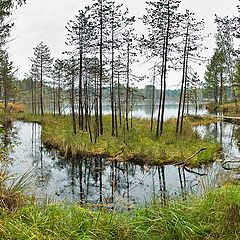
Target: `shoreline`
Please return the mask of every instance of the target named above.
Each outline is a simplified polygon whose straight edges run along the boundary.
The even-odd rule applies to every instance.
[[[221,150],[220,144],[207,140],[201,139],[192,127],[209,124],[218,121],[214,118],[194,117],[187,118],[184,125],[184,133],[180,136],[176,136],[175,131],[175,119],[171,119],[165,122],[165,133],[158,139],[147,129],[149,122],[143,119],[133,118],[134,128],[127,133],[126,137],[127,141],[124,142],[121,131],[118,137],[112,137],[106,123],[105,126],[105,135],[101,136],[97,143],[90,143],[88,133],[80,131],[75,135],[72,133],[70,116],[36,115],[25,113],[17,113],[12,116],[16,120],[27,122],[34,122],[42,125],[42,140],[45,146],[58,151],[62,157],[68,157],[79,158],[102,157],[108,160],[116,160],[122,162],[129,162],[139,164],[144,164],[160,166],[163,165],[175,164],[183,161],[203,147],[207,149],[193,158],[187,165],[191,167],[197,167],[204,164],[208,164],[214,162],[216,154]],[[104,116],[104,122],[108,123],[110,116]]]

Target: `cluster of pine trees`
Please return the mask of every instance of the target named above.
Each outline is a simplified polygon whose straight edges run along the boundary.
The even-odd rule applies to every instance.
[[[13,8],[23,4],[26,0],[2,0],[0,3],[0,97],[3,101],[4,103],[4,107],[7,108],[7,106],[8,100],[15,96],[16,92],[16,85],[14,81],[14,71],[13,62],[10,60],[6,45],[9,40],[11,28],[13,27],[13,22],[12,24],[9,18],[12,12]]]
[[[188,91],[195,89],[199,80],[190,63],[201,60],[200,53],[202,49],[202,37],[201,32],[205,26],[203,20],[198,21],[190,11],[182,13],[179,8],[181,2],[176,0],[146,1],[146,13],[139,20],[129,14],[129,10],[122,4],[118,4],[114,1],[100,0],[93,0],[92,5],[80,10],[66,25],[67,36],[66,45],[67,51],[64,51],[61,59],[53,59],[48,46],[41,41],[39,45],[35,47],[33,57],[30,58],[32,63],[29,79],[30,85],[32,113],[39,113],[43,115],[46,110],[46,104],[50,102],[54,114],[62,114],[62,110],[66,103],[66,95],[70,106],[74,134],[79,130],[94,132],[95,143],[98,137],[104,133],[103,116],[104,90],[109,89],[109,95],[107,99],[111,104],[111,127],[113,136],[118,136],[118,127],[123,127],[127,132],[132,127],[131,112],[136,96],[132,83],[141,81],[144,77],[134,76],[131,69],[138,56],[144,56],[146,60],[154,62],[152,80],[152,108],[151,131],[155,131],[157,138],[164,132],[164,118],[168,73],[173,69],[181,72],[182,77],[181,84],[179,107],[176,129],[177,134],[182,133],[183,120],[186,102],[188,102]],[[145,35],[137,36],[134,27],[135,21],[141,21],[147,30]],[[155,104],[159,106],[157,124],[153,127],[153,113]],[[154,91],[157,81],[159,81],[160,93],[159,99],[155,100]],[[94,130],[90,123],[94,120]],[[12,68],[9,62],[7,67]]]
[[[213,54],[208,63],[207,68],[205,74],[205,82],[204,91],[205,97],[209,98],[217,104],[221,104],[225,103],[229,101],[238,102],[240,98],[240,60],[239,49],[235,49],[235,44],[238,40],[240,36],[238,28],[239,17],[221,17],[215,16],[215,22],[217,26],[217,33],[215,36],[216,43],[216,47]]]

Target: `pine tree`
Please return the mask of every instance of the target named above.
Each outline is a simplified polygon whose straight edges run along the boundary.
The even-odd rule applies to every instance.
[[[74,20],[70,20],[67,24],[66,28],[68,32],[68,36],[66,44],[73,47],[71,55],[78,56],[78,66],[79,64],[78,73],[78,115],[79,115],[78,124],[80,129],[83,130],[84,126],[84,113],[83,108],[84,110],[83,97],[83,70],[84,55],[88,53],[93,46],[95,37],[95,33],[93,27],[90,15],[90,9],[91,8],[87,7],[83,10],[79,10],[77,15],[76,15]]]
[[[13,88],[13,76],[12,72],[13,68],[13,62],[9,60],[9,57],[7,52],[5,51],[0,51],[0,75],[1,93],[4,104],[4,108],[6,111],[8,104],[9,100],[12,94]]]
[[[167,73],[169,64],[168,63],[171,58],[170,56],[173,50],[173,40],[179,36],[179,25],[181,15],[178,13],[179,3],[181,2],[174,0],[162,0],[164,1],[151,2],[153,1],[147,2],[148,7],[146,8],[147,14],[143,16],[142,20],[145,25],[147,25],[149,30],[147,39],[143,36],[141,40],[141,46],[150,52],[149,57],[151,58],[156,57],[160,57],[160,63],[158,67],[161,74],[161,85],[160,94],[158,115],[156,131],[156,136],[159,137],[163,132],[163,125],[165,108],[166,96],[166,89]]]
[[[135,22],[135,18],[133,17],[128,17],[129,12],[127,8],[123,13],[122,6],[124,5],[115,5],[115,2],[111,2],[112,4],[110,12],[111,14],[110,24],[111,34],[109,43],[111,44],[111,77],[110,90],[111,100],[111,104],[112,132],[112,136],[116,135],[115,134],[115,127],[117,127],[117,116],[115,116],[116,109],[115,108],[115,102],[116,98],[114,89],[115,81],[114,83],[115,75],[115,52],[121,53],[120,52],[122,51],[121,46],[125,44],[124,43],[122,37],[124,37],[124,33],[126,33],[126,30],[130,28],[133,23]]]
[[[217,29],[216,42],[218,51],[221,52],[222,56],[222,68],[223,72],[221,81],[223,85],[223,77],[225,78],[225,82],[226,82],[230,85],[231,93],[233,99],[235,103],[236,105],[237,103],[236,95],[235,91],[233,79],[234,69],[234,67],[236,59],[237,51],[234,50],[234,43],[233,38],[238,35],[237,31],[236,30],[233,26],[234,19],[229,18],[228,16],[226,17],[221,18],[216,15],[215,16],[215,22],[217,25]],[[220,105],[224,101],[222,100],[223,96],[223,88],[220,88],[221,92],[220,95],[221,101]]]
[[[61,115],[62,104],[63,100],[62,98],[64,86],[65,85],[64,80],[64,60],[56,59],[53,66],[53,77],[55,92],[56,98],[55,105],[56,103],[56,108],[58,112],[59,115]],[[55,110],[55,107],[54,108]]]
[[[99,125],[100,135],[103,135],[103,92],[104,70],[104,54],[108,46],[109,29],[109,22],[111,22],[111,12],[112,2],[110,2],[106,0],[94,0],[94,3],[92,9],[92,16],[95,20],[94,26],[95,26],[97,33],[97,44],[99,51],[99,104]]]
[[[182,133],[183,127],[183,123],[185,111],[185,107],[187,100],[187,94],[189,83],[189,64],[190,60],[191,60],[196,62],[203,59],[199,56],[199,51],[201,48],[203,38],[201,32],[204,28],[204,24],[203,20],[199,21],[195,18],[193,13],[190,13],[187,9],[185,14],[181,16],[181,25],[184,39],[182,43],[183,49],[180,58],[183,59],[182,64],[182,75],[181,88],[177,119],[176,130],[176,134]],[[185,29],[185,34],[184,32]]]
[[[38,78],[40,82],[40,106],[41,114],[44,115],[43,96],[43,92],[44,84],[47,78],[50,76],[53,59],[52,59],[50,54],[50,50],[47,45],[44,45],[43,42],[39,42],[41,43],[36,47],[34,49],[34,56],[31,60],[35,68],[39,69],[38,70],[39,75]]]

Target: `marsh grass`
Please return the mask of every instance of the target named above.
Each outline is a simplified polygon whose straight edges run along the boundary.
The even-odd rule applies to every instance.
[[[24,104],[18,103],[9,102],[7,105],[7,109],[5,109],[9,112],[22,112],[26,111],[26,106]],[[4,110],[4,104],[2,103],[0,103],[0,109],[3,110]]]
[[[90,142],[89,133],[78,130],[76,135],[73,134],[70,116],[57,116],[47,115],[43,116],[24,113],[17,113],[14,117],[20,120],[39,123],[43,126],[42,135],[42,140],[44,144],[52,148],[58,149],[64,157],[68,156],[79,157],[92,157],[99,156],[122,161],[126,161],[139,162],[151,164],[166,164],[179,162],[184,160],[203,147],[208,148],[191,160],[188,165],[195,166],[212,162],[216,153],[220,150],[220,145],[216,143],[202,139],[193,128],[191,120],[186,117],[182,135],[176,137],[175,129],[176,123],[176,119],[170,119],[164,123],[164,133],[158,140],[153,133],[149,132],[149,121],[135,118],[133,120],[133,127],[126,135],[126,145],[124,142],[124,132],[122,128],[119,128],[119,136],[115,137],[111,136],[111,116],[104,116],[104,135],[100,137],[96,144]],[[120,155],[116,154],[124,149]],[[198,124],[196,118],[194,124]]]
[[[0,239],[75,239],[134,239],[138,240],[153,239],[174,239],[178,240],[195,239],[238,239],[240,232],[240,186],[237,184],[229,184],[221,188],[209,191],[202,198],[193,197],[189,197],[184,201],[180,199],[168,201],[164,206],[156,201],[151,205],[126,212],[92,211],[76,204],[68,205],[59,205],[53,204],[42,207],[35,204],[29,205],[10,213],[1,212]]]
[[[219,120],[218,118],[213,116],[207,115],[199,116],[201,115],[189,115],[189,116],[184,119],[186,119],[194,126],[203,126],[218,122]]]
[[[2,169],[0,171],[0,210],[4,210],[11,211],[18,209],[19,207],[24,205],[27,199],[24,195],[24,191],[29,187],[32,177],[31,173],[30,172],[26,173],[19,177],[13,176],[15,175],[10,175],[6,170]]]
[[[207,104],[207,108],[209,111],[210,112],[214,113],[219,112],[223,113],[226,116],[239,116],[240,113],[239,108],[240,107],[239,103],[232,102],[234,103],[227,103],[220,105],[221,104],[211,103]]]

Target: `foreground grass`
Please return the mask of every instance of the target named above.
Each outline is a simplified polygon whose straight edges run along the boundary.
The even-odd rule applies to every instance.
[[[123,213],[100,211],[95,212],[76,205],[67,206],[65,205],[50,205],[43,207],[32,204],[13,212],[0,211],[0,239],[39,239],[37,240],[46,239],[117,239],[150,239],[167,239],[165,240],[174,239],[179,240],[184,239],[239,239],[240,235],[240,185],[227,185],[219,189],[211,191],[201,198],[190,198],[184,201],[180,200],[172,201],[168,202],[165,206],[155,203],[150,206]]]
[[[43,116],[24,113],[17,113],[14,118],[30,122],[37,122],[43,125],[42,139],[45,144],[60,151],[63,156],[76,156],[85,157],[100,156],[115,159],[121,161],[125,161],[142,162],[152,164],[164,164],[175,163],[186,159],[200,149],[207,147],[207,149],[192,159],[189,163],[189,165],[196,166],[213,161],[215,155],[220,149],[220,145],[216,143],[201,139],[193,128],[189,120],[186,119],[183,132],[181,136],[176,136],[175,131],[175,120],[171,119],[164,123],[164,134],[157,140],[154,133],[149,133],[149,120],[133,119],[133,127],[130,131],[126,133],[126,145],[124,142],[124,137],[123,129],[119,128],[119,137],[111,137],[111,120],[110,116],[104,116],[104,135],[99,138],[96,144],[90,142],[89,133],[80,131],[74,136],[72,129],[70,116],[57,116],[47,115]],[[195,120],[195,125],[201,120]]]

